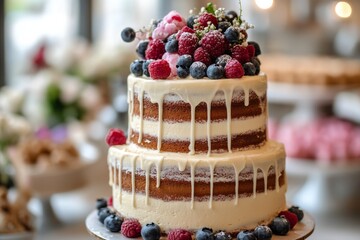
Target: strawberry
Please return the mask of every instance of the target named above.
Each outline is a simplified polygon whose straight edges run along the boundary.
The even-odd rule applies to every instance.
[[[148,67],[148,68],[150,76],[153,79],[165,79],[169,77],[171,72],[171,69],[169,63],[165,60],[161,59],[151,62]]]
[[[108,133],[106,137],[106,142],[109,146],[118,145],[122,145],[126,143],[126,137],[124,133],[121,129],[113,128],[111,128]]]
[[[210,57],[216,58],[223,54],[225,51],[227,47],[227,42],[224,35],[219,31],[214,30],[207,33],[203,37],[200,42],[201,47],[202,47],[212,56]]]
[[[243,75],[244,77],[244,70],[240,62],[235,59],[232,59],[228,61],[227,62],[225,66],[225,77],[228,78],[241,78]]]
[[[126,237],[131,238],[135,238],[140,237],[141,233],[141,225],[139,221],[135,219],[125,219],[121,226],[121,234],[122,234]]]
[[[156,60],[157,59],[161,59],[163,55],[165,52],[165,45],[163,41],[159,39],[153,39],[153,40],[149,42],[148,46],[145,52],[146,59],[152,59]]]
[[[207,66],[208,66],[212,63],[211,58],[209,53],[201,47],[200,47],[196,49],[194,53],[194,61],[198,61],[202,62]]]

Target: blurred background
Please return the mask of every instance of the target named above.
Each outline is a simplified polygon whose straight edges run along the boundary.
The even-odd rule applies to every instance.
[[[149,19],[160,19],[174,8],[187,19],[190,9],[205,6],[208,1],[142,0],[1,0],[0,8],[0,184],[8,189],[8,198],[19,209],[29,208],[30,213],[18,212],[22,217],[20,223],[14,223],[16,232],[33,233],[33,239],[90,239],[83,222],[86,216],[93,210],[96,198],[110,196],[104,137],[110,127],[127,128],[127,110],[126,81],[130,64],[135,58],[136,43],[124,43],[120,37],[121,30],[127,26],[137,29],[149,25]],[[262,70],[268,74],[269,80],[268,102],[270,107],[269,136],[285,143],[287,152],[288,192],[288,202],[300,205],[316,219],[316,231],[309,239],[360,239],[360,93],[360,1],[306,0],[243,0],[244,19],[256,26],[254,30],[249,31],[249,39],[258,42],[262,48]],[[217,6],[238,11],[238,0],[214,1]],[[0,212],[5,203],[5,190],[0,190]],[[26,145],[20,140],[27,136]],[[37,230],[32,226],[30,222],[35,222]]]

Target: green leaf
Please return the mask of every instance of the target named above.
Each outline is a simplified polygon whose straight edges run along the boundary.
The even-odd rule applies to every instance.
[[[212,3],[208,3],[206,7],[205,8],[205,9],[207,12],[215,15],[215,13],[214,4]]]

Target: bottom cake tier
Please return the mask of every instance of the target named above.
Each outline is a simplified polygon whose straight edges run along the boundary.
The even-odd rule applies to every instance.
[[[286,208],[285,195],[286,191],[285,156],[283,145],[270,140],[265,146],[255,150],[207,155],[206,154],[196,155],[169,153],[161,153],[140,148],[135,145],[114,146],[110,148],[108,160],[110,175],[110,184],[113,189],[113,206],[124,218],[136,218],[143,224],[154,222],[165,232],[178,228],[194,230],[204,227],[231,232],[236,232],[242,229],[251,229],[260,224],[265,224],[272,220],[278,213]]]

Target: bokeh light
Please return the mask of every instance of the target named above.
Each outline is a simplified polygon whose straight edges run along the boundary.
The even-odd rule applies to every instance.
[[[257,0],[255,1],[257,6],[262,9],[267,9],[271,8],[273,4],[273,0]]]
[[[339,1],[341,2],[337,2],[335,6],[335,12],[338,16],[342,18],[346,18],[350,17],[352,13],[352,9],[351,5],[347,2]]]

